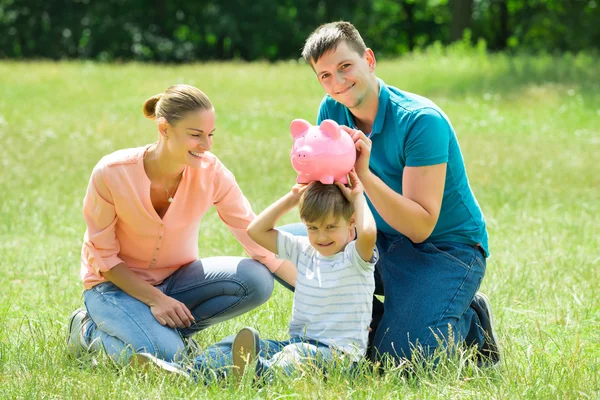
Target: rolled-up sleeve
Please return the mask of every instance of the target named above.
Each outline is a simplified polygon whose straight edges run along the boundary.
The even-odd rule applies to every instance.
[[[250,223],[256,216],[252,210],[251,205],[241,191],[232,173],[221,164],[216,167],[216,174],[214,182],[215,186],[215,199],[214,204],[217,210],[219,216],[246,251],[249,256],[265,265],[269,270],[273,272],[277,270],[283,261],[275,257],[275,255],[253,241],[247,233],[247,228]]]
[[[97,165],[92,173],[86,194],[83,205],[83,212],[87,227],[82,254],[87,264],[96,275],[101,276],[101,272],[107,271],[111,269],[115,266],[123,262],[118,256],[120,249],[119,243],[115,234],[115,226],[117,221],[117,217],[111,193],[103,177],[106,167],[101,165]]]

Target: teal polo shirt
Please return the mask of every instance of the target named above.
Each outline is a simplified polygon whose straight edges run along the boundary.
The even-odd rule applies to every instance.
[[[488,238],[484,216],[471,189],[466,172],[463,157],[453,127],[441,109],[428,99],[387,85],[379,78],[379,107],[371,133],[372,147],[369,167],[371,171],[397,193],[402,194],[402,179],[405,166],[416,167],[447,163],[445,186],[439,218],[433,232],[426,241],[431,243],[454,242],[472,245],[480,245],[489,256]],[[356,128],[353,115],[347,108],[329,96],[325,96],[321,103],[318,116],[318,125],[325,119],[331,119],[342,125]],[[378,229],[388,234],[402,235],[385,222],[367,197],[370,208],[374,215]]]

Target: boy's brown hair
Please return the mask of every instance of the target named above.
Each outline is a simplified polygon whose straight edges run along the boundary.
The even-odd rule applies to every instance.
[[[319,180],[311,183],[302,195],[299,204],[299,212],[302,220],[309,223],[321,221],[331,214],[335,218],[344,218],[347,222],[351,218],[355,211],[352,203],[347,200],[340,189],[334,184],[322,184]]]
[[[307,39],[302,51],[302,56],[308,64],[312,65],[316,62],[326,53],[336,49],[339,44],[343,41],[347,42],[348,47],[356,51],[362,57],[367,48],[359,32],[351,23],[344,21],[338,21],[319,26]]]

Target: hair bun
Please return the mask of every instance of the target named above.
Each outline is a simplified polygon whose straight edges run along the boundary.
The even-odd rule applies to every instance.
[[[161,98],[163,94],[158,94],[151,97],[146,100],[143,106],[143,112],[145,116],[146,117],[153,120],[156,119],[156,106],[158,102]]]

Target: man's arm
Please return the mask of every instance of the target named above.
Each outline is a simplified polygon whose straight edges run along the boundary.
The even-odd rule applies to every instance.
[[[446,163],[420,167],[405,167],[403,174],[403,195],[395,192],[380,179],[369,170],[369,163],[371,147],[371,141],[362,132],[347,127],[343,127],[353,138],[356,148],[359,153],[354,167],[366,193],[374,206],[383,219],[393,228],[406,236],[415,243],[423,242],[429,237],[437,222],[441,208],[446,174]]]
[[[415,243],[423,242],[430,236],[439,218],[443,196],[446,172],[446,163],[422,167],[405,167],[403,175],[403,195],[398,194],[390,188],[379,178],[369,171],[359,177],[363,183],[366,192],[374,206],[384,220],[393,228],[406,236]]]

